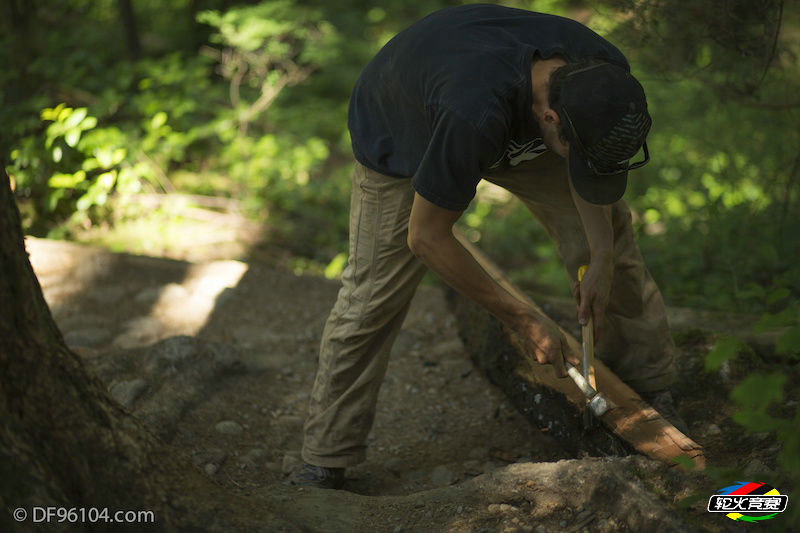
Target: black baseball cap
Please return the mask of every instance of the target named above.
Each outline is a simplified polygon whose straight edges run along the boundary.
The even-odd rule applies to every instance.
[[[564,130],[570,145],[568,161],[570,178],[575,189],[581,197],[590,203],[604,205],[614,203],[622,197],[626,188],[628,171],[642,166],[650,160],[645,139],[652,123],[642,86],[625,68],[608,62],[597,62],[567,73],[564,77],[560,100],[560,113],[562,121],[566,122]],[[642,147],[644,151],[644,159],[633,163],[629,162]]]

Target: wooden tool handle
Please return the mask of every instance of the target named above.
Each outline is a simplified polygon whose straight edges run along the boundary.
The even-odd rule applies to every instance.
[[[594,346],[593,323],[593,316],[590,314],[587,324],[581,327],[583,356],[583,373],[587,382],[596,390],[596,382],[594,366]],[[577,275],[580,284],[589,265],[582,265],[578,270]]]

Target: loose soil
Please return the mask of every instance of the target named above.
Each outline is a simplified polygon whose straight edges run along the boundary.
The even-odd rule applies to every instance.
[[[227,261],[190,262],[113,253],[87,246],[29,238],[26,243],[46,298],[69,346],[108,384],[110,393],[187,456],[187,467],[196,467],[226,489],[263,499],[305,529],[317,531],[610,531],[739,531],[740,525],[704,510],[716,483],[697,473],[684,474],[640,456],[595,458],[570,456],[548,434],[529,424],[468,360],[440,286],[422,286],[418,292],[396,344],[381,393],[367,461],[347,472],[346,492],[300,489],[285,485],[286,474],[298,464],[304,415],[315,373],[319,336],[338,289],[338,281],[294,274],[273,265]],[[704,447],[709,466],[737,466],[755,480],[773,481],[780,445],[773,434],[746,435],[732,420],[727,392],[752,368],[779,365],[765,353],[748,352],[719,372],[704,372],[702,363],[716,332],[696,329],[675,330],[680,355],[679,410],[689,425],[692,438]],[[576,330],[563,301],[543,302],[543,307],[567,329]],[[677,501],[698,493],[697,502],[678,508]],[[798,367],[785,369],[799,380]],[[796,406],[796,388],[787,407]]]

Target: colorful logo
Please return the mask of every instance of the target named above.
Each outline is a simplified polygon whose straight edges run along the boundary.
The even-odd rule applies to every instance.
[[[762,482],[738,482],[735,484],[721,489],[709,499],[708,512],[723,513],[730,519],[743,522],[757,522],[771,519],[787,509],[788,495],[782,495],[772,486]]]

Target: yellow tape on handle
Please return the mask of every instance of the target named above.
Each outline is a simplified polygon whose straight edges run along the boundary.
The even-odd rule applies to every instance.
[[[583,277],[588,269],[588,265],[584,265],[580,266],[577,273],[578,281],[581,282]]]

